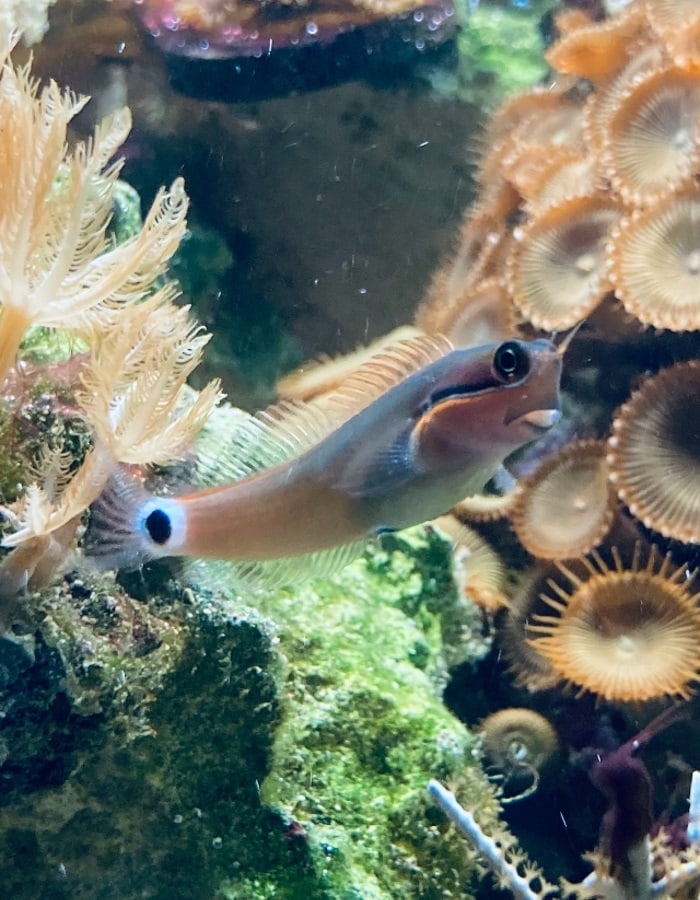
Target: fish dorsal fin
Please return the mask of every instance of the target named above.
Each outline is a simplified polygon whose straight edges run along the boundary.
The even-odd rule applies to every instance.
[[[347,378],[343,385],[319,401],[330,416],[340,424],[358,413],[376,399],[403,380],[429,364],[441,358],[454,349],[448,338],[441,335],[420,335],[400,342],[374,356]]]
[[[307,449],[320,441],[337,427],[337,423],[323,406],[299,401],[281,401],[257,413],[255,417],[273,441],[287,448],[292,455]]]
[[[253,415],[230,407],[221,407],[214,411],[197,442],[197,483],[203,486],[215,485],[243,478],[296,456],[317,443],[333,431],[335,424],[321,407],[292,401],[283,401]]]
[[[415,337],[421,333],[415,326],[403,325],[365,345],[359,345],[353,351],[341,355],[331,356],[326,354],[305,362],[302,366],[287,374],[277,382],[278,396],[283,399],[310,401],[338,389],[361,366],[379,353],[403,340]]]
[[[226,406],[215,410],[198,441],[197,483],[206,486],[237,480],[301,454],[325,438],[337,428],[403,379],[451,351],[452,345],[445,337],[421,335],[398,343],[365,362],[336,390],[311,402],[281,401],[252,416]],[[227,442],[222,446],[221,434],[227,434]]]

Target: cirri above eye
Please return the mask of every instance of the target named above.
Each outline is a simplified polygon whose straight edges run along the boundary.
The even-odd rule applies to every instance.
[[[496,377],[505,382],[513,382],[518,381],[527,375],[530,367],[530,359],[526,350],[518,341],[509,341],[502,344],[496,349],[493,359],[493,370]]]

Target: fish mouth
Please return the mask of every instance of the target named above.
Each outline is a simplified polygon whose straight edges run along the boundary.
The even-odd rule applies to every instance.
[[[561,416],[561,410],[554,408],[529,411],[516,419],[518,424],[522,423],[531,427],[534,432],[539,433],[546,432],[560,420]]]

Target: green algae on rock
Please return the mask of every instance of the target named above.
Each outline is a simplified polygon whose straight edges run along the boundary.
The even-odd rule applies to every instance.
[[[0,881],[13,897],[204,897],[213,895],[224,873],[238,866],[263,873],[287,853],[284,842],[265,839],[276,826],[281,836],[284,827],[277,816],[259,805],[256,784],[265,774],[279,710],[274,676],[275,664],[269,628],[252,614],[233,616],[215,604],[155,601],[163,607],[155,613],[114,587],[109,594],[75,582],[67,590],[43,594],[41,630],[53,652],[53,664],[3,691],[3,730],[8,748],[3,768],[9,776],[28,770],[23,791],[5,791],[0,816],[1,847]],[[52,683],[51,706],[43,713],[52,730],[43,740],[58,759],[49,779],[20,742],[31,733],[12,714],[26,692],[35,696],[43,680]],[[40,719],[38,698],[33,719]]]
[[[463,100],[479,104],[482,109],[495,106],[508,96],[531,88],[545,77],[548,68],[542,58],[544,46],[538,23],[548,4],[544,3],[535,7],[523,8],[512,8],[482,4],[461,13],[462,25],[457,42],[459,58],[454,92]]]
[[[125,580],[130,595],[108,577],[70,576],[63,585],[30,598],[38,652],[0,691],[0,736],[7,751],[0,769],[0,880],[15,898],[196,898],[219,896],[240,900],[438,897],[467,897],[474,866],[457,836],[450,834],[424,792],[429,776],[467,786],[471,802],[481,805],[487,818],[497,813],[493,796],[480,771],[475,741],[441,704],[440,593],[450,591],[448,542],[429,529],[415,529],[371,550],[332,579],[253,598],[256,610],[235,598],[182,588],[161,564]],[[30,720],[46,723],[39,733],[27,727]]]
[[[440,615],[435,610],[439,593],[457,593],[449,576],[449,542],[430,529],[416,528],[388,539],[389,548],[374,546],[330,581],[320,581],[261,599],[261,609],[278,622],[280,650],[287,662],[283,690],[285,713],[276,737],[272,769],[262,786],[262,799],[303,824],[329,898],[464,897],[473,866],[459,845],[442,839],[426,804],[425,776],[439,771],[444,779],[469,782],[470,794],[494,810],[493,798],[476,765],[475,741],[441,704],[438,687],[442,677]],[[233,880],[227,896],[241,896]]]

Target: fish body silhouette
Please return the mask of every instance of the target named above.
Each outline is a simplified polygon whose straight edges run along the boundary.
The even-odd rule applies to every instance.
[[[362,541],[386,531],[408,527],[443,514],[466,495],[480,491],[511,453],[548,430],[559,419],[561,352],[549,340],[513,341],[464,350],[449,350],[449,342],[432,338],[415,340],[370,362],[326,403],[323,413],[314,407],[273,408],[258,421],[257,436],[265,444],[284,444],[290,457],[227,483],[175,497],[156,497],[121,475],[92,508],[88,552],[110,568],[135,568],[153,558],[171,556],[232,560],[251,563],[332,553],[339,566],[357,553]],[[342,547],[353,547],[353,552],[337,553]],[[317,428],[316,417],[328,420]]]

